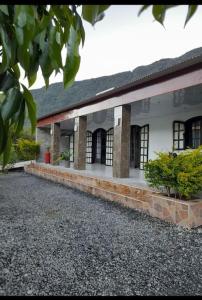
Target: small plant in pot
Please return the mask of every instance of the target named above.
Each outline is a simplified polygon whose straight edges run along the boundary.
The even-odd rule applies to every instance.
[[[59,159],[57,160],[62,161],[63,161],[64,166],[66,167],[70,167],[70,160],[71,154],[69,150],[67,150],[63,151],[60,155]]]

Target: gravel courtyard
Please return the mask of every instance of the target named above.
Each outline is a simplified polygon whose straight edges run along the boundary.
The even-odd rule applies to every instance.
[[[48,181],[20,172],[14,172],[7,175],[0,175],[0,295],[202,295],[202,228],[186,230],[124,207]]]

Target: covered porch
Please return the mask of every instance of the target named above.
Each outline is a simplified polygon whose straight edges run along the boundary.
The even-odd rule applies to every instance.
[[[63,151],[68,150],[71,152],[70,163],[70,171],[90,175],[105,177],[119,182],[132,183],[142,186],[146,186],[144,178],[144,164],[149,160],[155,158],[156,152],[162,151],[179,153],[188,147],[193,148],[197,148],[202,142],[202,84],[153,97],[121,106],[107,109],[88,114],[80,117],[66,119],[62,121],[43,125],[42,127],[40,121],[37,130],[37,141],[41,143],[41,152],[38,162],[43,163],[45,148],[51,145],[51,165],[63,165],[57,159]]]
[[[62,161],[59,165],[55,166],[43,163],[40,163],[41,166],[53,168],[56,170],[61,170],[62,172],[66,172],[76,174],[83,175],[81,176],[93,177],[111,181],[116,183],[125,184],[133,186],[142,187],[149,189],[150,189],[147,184],[144,177],[144,171],[139,169],[131,168],[129,170],[129,177],[127,178],[116,178],[112,176],[113,174],[112,166],[105,166],[107,165],[97,163],[93,164],[86,164],[86,166],[84,170],[78,170],[74,169],[74,163],[70,163],[70,168],[64,167]]]
[[[112,89],[97,94],[91,99],[83,100],[81,104],[66,110],[42,117],[37,124],[37,139],[41,144],[41,155],[38,161],[43,163],[43,155],[46,146],[51,146],[51,164],[58,164],[57,159],[62,151],[68,149],[72,152],[71,167],[75,170],[94,174],[105,175],[109,178],[121,179],[131,182],[132,176],[140,184],[145,184],[142,171],[146,162],[150,159],[155,158],[155,153],[161,151],[181,151],[187,147],[195,148],[202,144],[202,64],[197,58],[164,70],[163,72],[155,73],[135,82],[116,89]]]

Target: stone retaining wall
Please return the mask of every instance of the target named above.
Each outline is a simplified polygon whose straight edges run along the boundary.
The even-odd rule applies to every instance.
[[[80,190],[91,194],[95,196],[120,203],[125,206],[142,211],[154,217],[188,228],[198,227],[198,226],[202,225],[202,199],[187,201],[180,200],[167,197],[146,188],[137,187],[129,185],[117,183],[112,180],[103,179],[98,177],[77,174],[68,169],[61,169],[49,165],[45,166],[37,163],[32,163],[32,164],[25,166],[25,172],[45,178]]]

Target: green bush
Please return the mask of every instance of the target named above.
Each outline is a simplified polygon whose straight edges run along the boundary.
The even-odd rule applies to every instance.
[[[160,190],[166,190],[168,197],[172,192],[177,197],[181,199],[189,199],[197,193],[202,190],[202,145],[198,148],[193,150],[192,149],[188,149],[184,151],[177,155],[173,155],[172,153],[165,153],[161,152],[157,153],[157,159],[149,161],[145,166],[145,178],[148,182],[150,186],[154,187]]]
[[[24,161],[29,160],[33,160],[37,158],[39,154],[40,150],[40,144],[32,140],[20,138],[21,139],[18,139],[15,145],[15,149],[17,154],[18,159]]]

